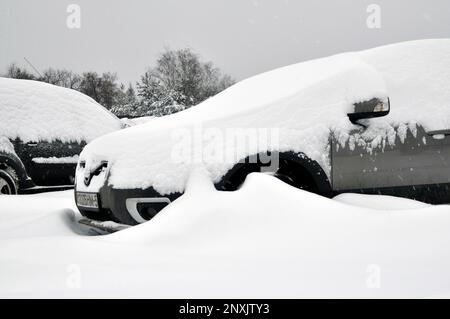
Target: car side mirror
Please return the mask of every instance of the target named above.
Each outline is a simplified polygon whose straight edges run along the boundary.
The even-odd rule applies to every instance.
[[[390,110],[390,103],[389,98],[379,99],[381,98],[372,98],[372,99],[360,102],[354,104],[354,110],[352,113],[348,113],[349,120],[354,124],[357,124],[357,121],[361,119],[380,117],[384,116],[388,114]]]

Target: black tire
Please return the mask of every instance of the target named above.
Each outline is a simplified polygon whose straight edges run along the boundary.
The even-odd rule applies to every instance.
[[[314,193],[318,193],[317,187],[316,186],[313,181],[309,180],[303,180],[302,178],[298,178],[295,174],[292,174],[292,172],[285,172],[282,170],[280,170],[275,173],[270,175],[289,185],[299,189]],[[239,189],[244,182],[246,178],[249,175],[244,175],[242,181],[235,185],[233,185],[233,189]]]
[[[319,193],[319,190],[312,177],[310,172],[303,168],[301,168],[297,165],[290,165],[285,163],[285,165],[281,166],[274,176],[286,183],[294,187],[310,192],[315,193]]]
[[[17,194],[18,190],[17,183],[11,173],[3,169],[0,169],[0,195],[13,195]]]
[[[321,194],[321,193],[313,177],[313,173],[307,168],[291,160],[280,158],[278,170],[269,174],[294,187],[317,194]],[[231,191],[239,189],[242,185],[247,177],[251,173],[258,173],[262,172],[263,165],[259,163],[245,163],[245,164],[238,166],[236,170],[231,170],[229,175],[226,175],[223,181],[219,184],[218,189],[222,190]]]

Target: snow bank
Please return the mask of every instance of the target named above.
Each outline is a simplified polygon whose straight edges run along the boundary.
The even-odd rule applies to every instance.
[[[90,141],[100,136],[120,129],[120,122],[117,118],[88,96],[76,91],[36,81],[0,78],[0,136],[7,137],[13,139],[19,137],[25,142],[43,140],[47,141],[60,140],[64,142],[73,142]]]
[[[378,195],[356,194],[346,193],[335,196],[333,199],[340,202],[360,207],[368,208],[376,210],[404,210],[419,209],[429,207],[430,205],[425,203],[414,200],[403,198],[391,196],[383,195]]]
[[[73,219],[76,208],[73,198],[73,191],[63,191],[65,192],[38,194],[40,195],[1,196],[0,201],[0,241],[8,239],[19,238],[17,239],[67,235],[74,235]]]
[[[74,205],[72,192],[62,192],[65,199],[46,196],[0,197],[0,296],[9,298],[18,297],[62,297],[189,298],[275,298],[326,297],[336,298],[351,297],[427,297],[448,295],[450,291],[450,215],[448,206],[427,206],[420,208],[385,211],[368,209],[342,203],[294,188],[268,175],[251,174],[241,189],[235,192],[216,191],[205,172],[200,169],[189,179],[186,193],[149,222],[111,235],[96,237],[81,236],[67,221],[67,211]],[[375,196],[380,206],[391,199]]]
[[[331,133],[338,137],[341,144],[364,142],[368,150],[394,143],[396,134],[405,134],[409,129],[414,131],[418,122],[427,129],[449,128],[450,110],[450,40],[424,40],[396,44],[360,52],[347,53],[297,64],[271,71],[240,82],[210,99],[185,111],[97,139],[85,148],[80,158],[85,161],[87,170],[94,170],[102,159],[112,162],[109,182],[117,188],[143,188],[151,186],[163,194],[184,190],[190,172],[197,166],[204,167],[209,173],[211,180],[218,181],[238,160],[262,151],[273,150],[302,152],[319,163],[328,175],[330,171],[328,141]],[[391,113],[386,117],[369,120],[370,126],[366,133],[349,141],[349,132],[356,127],[350,123],[346,115],[352,108],[353,103],[374,97],[391,99]],[[257,143],[249,142],[244,136],[245,148],[232,141],[242,140],[242,130],[256,131],[256,136],[251,137]],[[266,133],[260,134],[261,128]]]

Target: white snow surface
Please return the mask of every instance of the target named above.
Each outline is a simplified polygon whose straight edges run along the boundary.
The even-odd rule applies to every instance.
[[[269,175],[251,173],[240,190],[233,192],[216,191],[205,171],[196,170],[189,180],[185,194],[148,222],[107,236],[88,236],[75,222],[78,218],[71,191],[27,196],[0,196],[0,297],[63,298],[283,298],[320,297],[339,298],[348,297],[371,298],[448,296],[450,292],[450,209],[448,205],[419,207],[417,203],[402,199],[374,196],[372,202],[376,206],[395,206],[395,210],[377,210],[358,206],[367,196],[347,194],[346,199],[350,204],[326,198],[294,188]]]
[[[75,164],[79,161],[79,156],[77,155],[73,155],[75,156],[67,157],[51,157],[47,158],[41,157],[33,158],[32,161],[39,164]]]
[[[89,142],[100,136],[120,129],[121,125],[118,119],[91,98],[77,91],[36,81],[0,78],[0,136],[13,139],[20,137],[24,142],[37,141],[47,141],[60,140],[64,142],[78,142],[85,141]]]
[[[431,205],[422,202],[403,198],[385,195],[379,195],[375,196],[371,195],[344,193],[346,194],[341,194],[334,197],[334,200],[344,203],[348,204],[372,209],[377,210],[402,210],[420,209],[425,208]]]
[[[356,127],[350,123],[346,115],[352,108],[353,103],[375,97],[391,99],[391,113],[385,117],[368,120],[369,129],[357,139],[363,140],[368,150],[394,143],[396,134],[403,138],[408,130],[415,131],[417,122],[428,130],[448,128],[450,124],[450,39],[414,41],[390,45],[364,51],[347,53],[296,64],[278,69],[241,81],[223,92],[188,110],[99,138],[86,147],[80,157],[88,170],[94,170],[103,159],[112,163],[109,181],[115,188],[145,188],[151,186],[163,194],[184,190],[189,175],[196,166],[206,168],[211,180],[216,182],[239,160],[256,153],[271,150],[302,152],[320,164],[328,175],[330,171],[328,144],[330,133],[335,134],[342,145],[360,143],[353,137],[349,140],[349,132]],[[236,141],[246,129],[254,130],[265,129],[269,138],[267,143],[257,142],[242,148],[226,141]]]
[[[142,116],[144,117],[132,118],[122,118],[121,121],[127,125],[130,126],[132,126],[147,123],[156,118],[153,116]]]

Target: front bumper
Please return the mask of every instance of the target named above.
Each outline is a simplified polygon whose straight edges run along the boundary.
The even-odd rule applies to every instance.
[[[164,208],[181,195],[181,193],[174,193],[167,195],[162,195],[152,188],[142,189],[117,189],[108,184],[109,169],[105,169],[105,171],[92,177],[89,185],[84,184],[84,180],[83,169],[79,168],[77,171],[77,175],[75,187],[75,200],[78,208],[83,215],[92,219],[107,220],[109,215],[111,219],[125,224],[132,225],[142,223],[151,219]]]

